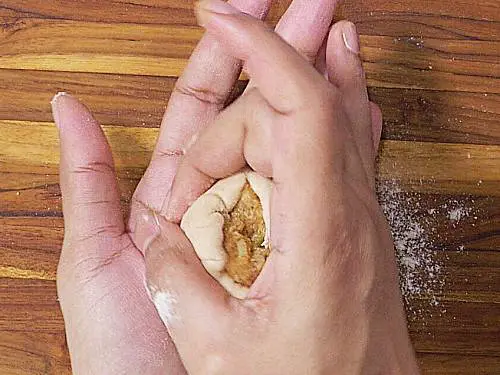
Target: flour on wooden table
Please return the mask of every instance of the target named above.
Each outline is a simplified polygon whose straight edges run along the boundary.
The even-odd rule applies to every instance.
[[[396,180],[380,181],[377,187],[377,191],[380,203],[389,223],[394,241],[397,259],[400,272],[400,285],[409,318],[421,318],[427,315],[432,315],[431,308],[439,305],[438,296],[442,294],[445,281],[444,276],[443,261],[448,260],[447,252],[452,251],[463,252],[465,248],[464,244],[451,241],[437,228],[437,224],[447,225],[454,230],[465,220],[473,221],[470,225],[475,226],[474,221],[478,219],[478,212],[473,212],[474,199],[459,200],[451,198],[443,201],[428,195],[412,192],[403,191]],[[445,313],[446,309],[441,309],[439,313]]]
[[[417,297],[426,297],[431,305],[438,305],[436,296],[441,293],[443,285],[442,265],[437,258],[437,253],[432,242],[432,237],[429,231],[429,218],[436,212],[436,208],[431,208],[426,211],[427,215],[423,215],[417,193],[402,192],[396,181],[390,180],[379,183],[377,189],[380,203],[389,223],[394,241],[400,273],[400,286],[409,317],[424,313],[421,309],[416,310],[411,302]]]

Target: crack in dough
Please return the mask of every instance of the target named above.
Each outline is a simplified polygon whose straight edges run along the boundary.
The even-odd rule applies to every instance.
[[[224,240],[224,248],[228,256],[227,262],[225,266],[226,271],[232,279],[243,286],[250,287],[258,276],[262,268],[269,253],[269,249],[263,246],[265,235],[265,226],[262,208],[260,200],[247,181],[242,189],[240,198],[233,209],[233,210],[225,214],[223,230]]]

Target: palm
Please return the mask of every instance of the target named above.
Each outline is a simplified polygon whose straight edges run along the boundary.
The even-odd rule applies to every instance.
[[[84,356],[72,357],[74,369],[84,368],[91,373],[103,373],[102,363],[106,363],[106,372],[115,374],[132,373],[165,374],[167,369],[176,374],[184,372],[179,361],[171,360],[176,357],[175,348],[170,344],[168,334],[149,299],[144,286],[144,258],[133,244],[128,234],[114,238],[106,237],[90,239],[90,243],[81,243],[86,249],[72,249],[71,254],[80,254],[90,248],[98,249],[102,254],[112,254],[111,257],[93,257],[84,261],[62,257],[59,269],[59,294],[65,316],[71,315],[72,323],[78,325],[75,330],[68,330],[68,344],[80,343],[86,352]],[[77,362],[85,358],[92,358],[91,362]]]

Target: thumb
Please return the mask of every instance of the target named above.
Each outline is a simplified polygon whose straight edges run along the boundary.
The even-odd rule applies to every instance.
[[[203,353],[209,353],[214,340],[222,339],[222,332],[221,328],[227,325],[230,312],[229,297],[222,287],[205,271],[190,242],[178,225],[168,221],[153,211],[149,211],[138,218],[135,230],[135,239],[144,239],[145,244],[136,244],[140,247],[145,247],[146,281],[151,298],[161,318],[168,330],[185,364],[191,364],[199,363],[199,355]],[[195,369],[186,368],[190,372],[197,373]],[[151,233],[156,233],[155,238],[151,237]]]
[[[88,109],[74,97],[64,93],[59,93],[52,100],[53,116],[59,132],[60,144],[60,183],[63,201],[63,209],[65,224],[65,236],[78,241],[95,238],[116,237],[124,233],[124,224],[120,204],[120,195],[115,175],[113,159],[109,145],[101,128]],[[103,254],[106,258],[110,254]]]

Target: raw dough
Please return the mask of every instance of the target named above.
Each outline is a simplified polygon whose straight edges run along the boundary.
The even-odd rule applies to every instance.
[[[238,298],[245,298],[251,285],[255,280],[263,267],[270,250],[269,239],[270,221],[269,202],[272,185],[270,180],[261,176],[254,172],[243,172],[219,181],[210,189],[196,200],[187,211],[181,220],[181,227],[192,244],[205,269],[232,295]]]

